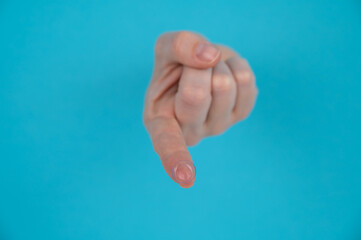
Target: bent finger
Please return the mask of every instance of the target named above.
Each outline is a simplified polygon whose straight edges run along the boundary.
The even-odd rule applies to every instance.
[[[185,136],[186,136],[186,145],[195,145],[201,138],[202,127],[206,119],[211,101],[211,83],[212,69],[197,69],[188,67],[184,67],[175,98],[175,113]]]
[[[233,123],[244,119],[249,115],[253,108],[255,103],[258,92],[255,82],[255,76],[248,63],[245,59],[236,56],[227,60],[226,62],[230,68],[234,76],[237,86],[237,94],[235,106],[233,110]]]
[[[220,134],[226,130],[230,124],[231,114],[235,104],[236,94],[236,84],[233,76],[228,66],[225,62],[221,61],[214,67],[212,78],[212,100],[205,125],[206,129],[208,135],[216,135]]]

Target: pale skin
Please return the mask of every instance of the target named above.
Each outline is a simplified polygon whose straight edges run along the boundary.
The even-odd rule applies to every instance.
[[[152,78],[146,93],[143,120],[146,128],[149,133],[155,150],[161,159],[163,167],[170,178],[184,188],[189,188],[193,186],[196,174],[192,159],[186,146],[196,145],[202,138],[221,134],[232,125],[246,118],[253,109],[258,92],[255,81],[255,76],[247,61],[230,48],[213,44],[201,35],[186,31],[170,32],[160,35],[155,45],[155,63]]]

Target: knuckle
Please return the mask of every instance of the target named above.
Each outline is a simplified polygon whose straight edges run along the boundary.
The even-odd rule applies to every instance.
[[[203,105],[209,102],[210,100],[210,93],[201,88],[197,87],[187,87],[189,88],[185,88],[180,91],[180,95],[181,101],[190,106],[195,106],[195,107]]]
[[[253,72],[249,69],[243,69],[235,72],[235,74],[236,82],[240,85],[244,85],[246,86],[253,85],[255,81],[255,78]]]
[[[169,142],[171,141],[173,136],[167,132],[160,132],[156,134],[155,134],[154,138],[154,142]]]
[[[148,103],[145,103],[145,106],[143,110],[142,119],[143,123],[147,128],[149,124],[154,120],[156,116],[154,112],[151,107],[150,107]]]
[[[166,144],[171,142],[174,141],[174,136],[166,132],[159,132],[152,137],[153,147],[156,153],[157,152],[159,155],[160,153],[163,145],[164,147]]]
[[[232,89],[232,83],[233,79],[229,76],[225,75],[217,75],[213,77],[212,85],[212,89],[217,92],[226,92]]]
[[[160,149],[164,147],[164,146],[168,146],[169,149],[176,149],[178,145],[179,141],[179,131],[173,128],[170,128],[166,131],[156,130],[152,131],[151,138],[152,138],[153,146],[156,149]]]
[[[147,127],[152,120],[153,119],[153,115],[145,108],[143,111],[143,117],[142,115],[143,124]]]
[[[143,123],[146,127],[150,121],[150,118],[147,114],[143,114],[143,119],[142,117]]]

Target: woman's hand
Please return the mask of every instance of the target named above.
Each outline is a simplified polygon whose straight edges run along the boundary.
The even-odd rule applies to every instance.
[[[247,61],[230,49],[222,46],[216,47],[201,36],[190,32],[183,31],[166,33],[158,38],[155,48],[155,63],[153,75],[146,94],[143,120],[152,140],[155,151],[157,152],[168,175],[181,186],[187,188],[193,186],[195,178],[195,169],[187,147],[198,143],[204,137],[223,133],[226,129],[237,122],[246,118],[250,113],[254,105],[258,91],[255,82],[255,77]]]

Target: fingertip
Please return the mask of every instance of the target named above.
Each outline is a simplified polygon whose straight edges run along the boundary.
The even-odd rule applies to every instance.
[[[153,119],[149,124],[148,122],[148,127],[155,151],[159,156],[163,165],[164,169],[170,178],[184,188],[188,188],[193,186],[195,178],[196,172],[193,162],[184,140],[182,132],[178,123],[175,118],[171,118],[158,117]]]
[[[216,64],[219,60],[221,56],[221,52],[219,48],[212,44],[207,42],[202,42],[198,44],[195,51],[196,58],[203,64],[209,67],[211,67]]]
[[[221,57],[221,48],[215,45],[210,43],[206,38],[196,33],[188,31],[180,31],[178,32],[171,32],[163,34],[159,36],[156,42],[155,47],[156,61],[160,62],[159,66],[164,66],[170,63],[179,63],[186,66],[203,69],[212,67],[217,64]]]
[[[195,180],[193,180],[193,181],[187,184],[180,184],[179,183],[180,187],[188,189],[188,188],[192,188],[194,184]]]
[[[172,170],[172,179],[176,182],[182,187],[185,188],[189,188],[193,186],[195,180],[196,172],[195,168],[192,162],[190,161],[185,160],[181,160],[176,163]]]

